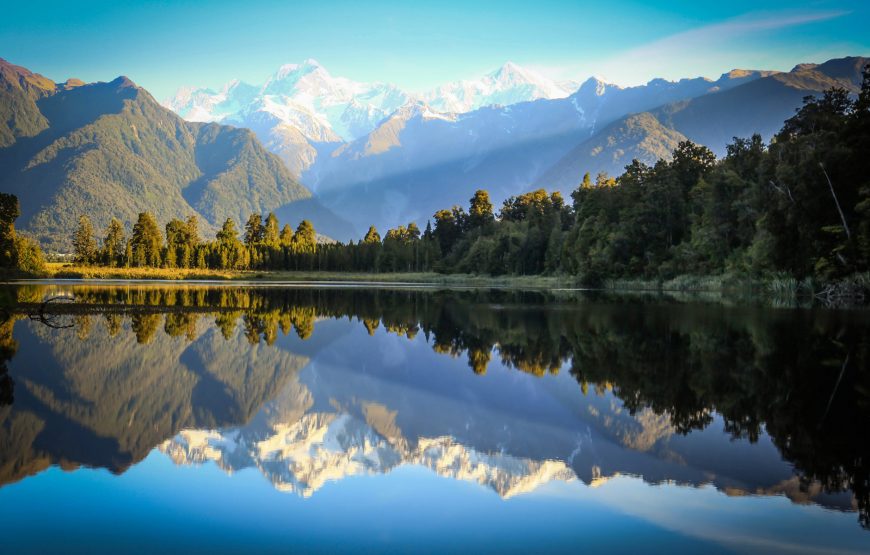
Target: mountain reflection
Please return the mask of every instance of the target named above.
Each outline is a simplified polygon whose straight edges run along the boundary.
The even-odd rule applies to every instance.
[[[54,464],[70,469],[83,464],[121,472],[158,447],[178,463],[213,461],[228,471],[257,467],[277,488],[310,496],[327,482],[351,475],[381,473],[404,464],[422,465],[444,476],[481,483],[508,498],[554,479],[596,483],[618,473],[639,475],[648,481],[714,485],[729,494],[783,494],[797,502],[813,502],[846,510],[857,509],[861,523],[867,527],[870,502],[866,430],[870,424],[870,320],[864,311],[797,310],[651,299],[508,291],[207,286],[6,286],[0,295],[5,306],[0,340],[0,485],[16,481]]]

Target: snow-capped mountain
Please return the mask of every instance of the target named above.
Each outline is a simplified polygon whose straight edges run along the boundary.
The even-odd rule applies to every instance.
[[[552,480],[570,481],[576,479],[575,473],[562,461],[549,460],[537,461],[501,453],[482,453],[461,444],[451,437],[419,438],[412,446],[404,437],[389,437],[380,433],[369,423],[346,413],[309,413],[292,423],[276,423],[269,429],[252,426],[223,431],[209,430],[184,430],[158,447],[177,464],[198,464],[212,460],[227,472],[235,472],[244,468],[258,468],[278,490],[309,497],[328,482],[356,475],[384,474],[401,465],[417,465],[425,467],[442,476],[478,483],[493,490],[505,498],[532,491]]]
[[[309,59],[300,64],[289,64],[282,66],[259,87],[232,81],[219,90],[185,87],[164,104],[186,119],[193,121],[221,121],[243,126],[264,121],[291,125],[313,142],[347,141],[371,131],[378,122],[408,101],[409,96],[394,85],[381,83],[360,83],[345,78],[333,76],[315,60]]]
[[[574,82],[556,82],[511,62],[478,79],[450,83],[420,95],[414,95],[387,83],[363,83],[331,75],[317,60],[309,59],[300,64],[288,64],[281,67],[259,87],[233,80],[217,91],[206,88],[184,87],[163,104],[189,121],[217,122],[243,124],[251,120],[264,119],[260,113],[268,114],[281,123],[292,125],[312,141],[321,142],[333,140],[350,141],[372,131],[379,122],[410,101],[423,100],[434,112],[451,113],[465,113],[487,105],[507,105],[544,98],[548,99],[568,97],[576,88]]]
[[[297,176],[313,164],[322,149],[330,150],[329,144],[339,144],[369,133],[384,119],[410,100],[410,96],[393,85],[382,83],[362,83],[332,75],[316,61],[309,59],[300,64],[288,64],[281,67],[262,84],[258,86],[232,81],[217,91],[211,89],[186,87],[180,89],[174,97],[163,104],[189,121],[218,122],[252,129],[269,150],[279,155],[293,173]]]
[[[510,63],[476,80],[458,82],[443,86],[422,95],[414,95],[388,83],[363,83],[332,75],[315,60],[309,59],[300,64],[288,64],[281,67],[261,85],[252,85],[235,80],[216,90],[205,88],[184,87],[163,104],[189,121],[218,122],[252,129],[269,150],[279,155],[295,175],[300,175],[312,166],[323,152],[330,152],[339,144],[353,141],[376,130],[380,124],[395,114],[403,117],[400,109],[417,110],[420,106],[432,118],[436,114],[465,113],[487,105],[507,105],[544,98],[565,98],[571,91],[538,74]]]
[[[258,87],[236,80],[232,80],[217,91],[205,88],[183,87],[179,89],[174,98],[164,103],[165,106],[171,109],[186,120],[196,122],[218,122],[229,116],[233,115],[245,108],[253,101],[259,91]]]
[[[577,88],[570,88],[572,84],[568,82],[561,85],[537,73],[508,61],[501,68],[478,79],[455,82],[441,86],[423,95],[423,99],[435,110],[443,112],[465,113],[489,105],[508,105],[540,99],[566,98]]]

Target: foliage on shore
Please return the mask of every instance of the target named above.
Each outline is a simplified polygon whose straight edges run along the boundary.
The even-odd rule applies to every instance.
[[[0,274],[18,276],[37,275],[43,271],[45,263],[42,252],[38,244],[28,237],[20,235],[16,232],[14,223],[20,214],[20,206],[16,196],[5,193],[0,193]]]

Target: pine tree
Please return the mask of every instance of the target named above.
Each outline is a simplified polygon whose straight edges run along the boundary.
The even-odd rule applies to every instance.
[[[258,214],[251,214],[245,226],[244,243],[249,246],[263,242],[265,233],[265,229],[262,222],[262,217]]]
[[[188,245],[192,248],[196,247],[200,242],[198,220],[196,215],[191,215],[186,222],[187,231]]]
[[[123,225],[116,218],[112,218],[107,228],[103,242],[103,246],[101,256],[103,263],[113,267],[121,264],[123,258],[126,241]]]
[[[87,216],[81,216],[73,240],[73,244],[76,261],[83,264],[88,264],[95,262],[97,250],[96,241],[94,237],[93,227],[90,220]]]
[[[134,225],[131,237],[132,265],[137,266],[142,266],[159,267],[161,264],[161,252],[163,244],[163,239],[156,221],[153,215],[148,212],[144,212],[139,214],[136,224]]]
[[[264,230],[264,241],[267,245],[274,246],[279,245],[279,222],[274,213],[270,212],[267,217]]]
[[[238,232],[235,223],[231,218],[227,218],[221,228],[216,235],[217,242],[223,245],[232,245],[238,241]]]
[[[285,224],[282,229],[281,234],[280,232],[279,242],[282,247],[288,247],[292,245],[294,233],[292,228],[289,224]]]
[[[312,223],[308,220],[302,220],[297,228],[294,237],[294,241],[297,247],[300,252],[314,252],[316,249],[316,233]]]

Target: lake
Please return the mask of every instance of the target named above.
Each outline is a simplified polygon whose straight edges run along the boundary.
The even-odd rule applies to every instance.
[[[4,553],[461,552],[532,553],[870,553],[870,313],[865,309],[797,308],[666,296],[403,287],[104,284],[58,283],[0,285],[0,535]]]

